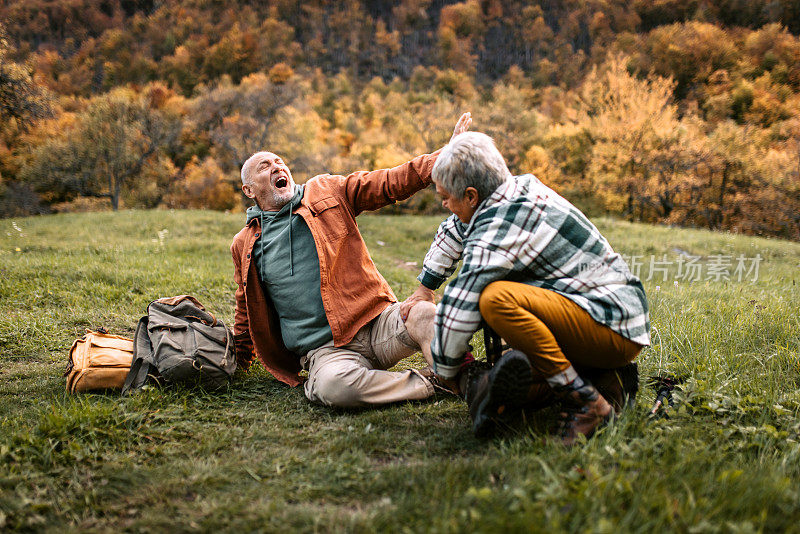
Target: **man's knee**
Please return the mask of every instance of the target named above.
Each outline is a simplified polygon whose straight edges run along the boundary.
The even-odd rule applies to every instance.
[[[432,329],[435,317],[436,307],[434,303],[423,301],[415,303],[409,312],[406,322],[406,327],[412,335],[421,329],[431,328]]]
[[[327,368],[323,367],[308,381],[306,388],[306,395],[311,401],[320,403],[327,406],[347,408],[364,406],[358,385],[365,370],[357,367],[337,367]]]

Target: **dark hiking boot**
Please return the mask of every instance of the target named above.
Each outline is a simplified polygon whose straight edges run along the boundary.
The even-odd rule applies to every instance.
[[[580,372],[581,376],[585,376],[614,409],[615,413],[619,414],[623,410],[634,406],[639,387],[639,380],[638,365],[635,361],[622,367],[614,369],[590,369]]]
[[[561,420],[559,427],[558,434],[564,445],[569,446],[573,445],[580,435],[584,435],[587,439],[591,437],[599,427],[609,421],[613,415],[613,409],[592,384],[578,378],[568,385],[557,388],[556,393],[561,399],[565,410],[560,414]]]
[[[498,421],[506,420],[518,409],[525,405],[532,380],[532,370],[528,359],[521,351],[509,351],[502,356],[490,370],[476,368],[472,371],[472,366],[465,371],[473,373],[465,382],[466,399],[473,423],[472,428],[476,437],[484,437],[490,434]]]

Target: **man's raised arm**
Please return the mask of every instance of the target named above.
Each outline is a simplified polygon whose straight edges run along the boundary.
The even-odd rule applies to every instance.
[[[438,154],[438,149],[435,153],[419,156],[406,163],[390,169],[384,169],[373,171],[361,171],[348,175],[344,180],[344,195],[348,203],[352,208],[355,215],[368,210],[375,210],[398,201],[403,200],[431,184],[432,169]],[[461,133],[467,131],[472,122],[471,115],[468,111],[462,115],[457,122],[451,139]]]

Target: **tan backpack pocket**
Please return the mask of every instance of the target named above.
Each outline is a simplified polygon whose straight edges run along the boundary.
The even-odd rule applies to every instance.
[[[72,393],[79,392],[115,389],[121,389],[131,366],[133,351],[133,340],[125,337],[87,330],[87,334],[81,339],[75,341],[71,349],[66,373],[67,379],[67,390]]]

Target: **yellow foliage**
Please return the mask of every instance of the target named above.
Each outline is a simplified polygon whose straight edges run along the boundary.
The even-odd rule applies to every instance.
[[[545,183],[555,182],[559,181],[560,170],[553,164],[547,151],[541,146],[537,145],[533,145],[526,151],[521,163],[522,168],[536,176]]]
[[[467,0],[467,1],[454,4],[442,8],[440,19],[440,29],[447,28],[460,38],[475,36],[483,32],[485,28],[482,15],[481,7],[478,0]]]
[[[644,219],[653,218],[668,218],[693,190],[702,178],[697,171],[697,164],[707,158],[697,122],[687,118],[679,121],[676,107],[671,100],[674,85],[673,80],[652,75],[641,80],[627,71],[628,58],[623,55],[609,55],[603,67],[593,69],[582,87],[580,121],[587,129],[595,141],[588,170],[598,193],[608,209]]]
[[[475,89],[472,80],[468,75],[453,69],[446,69],[448,70],[436,72],[434,86],[440,92],[451,95],[462,101],[468,101],[475,97]]]

